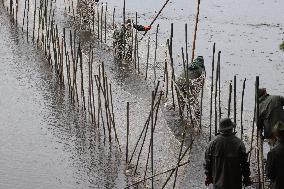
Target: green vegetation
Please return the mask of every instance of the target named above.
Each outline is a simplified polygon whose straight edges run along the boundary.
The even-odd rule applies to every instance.
[[[284,40],[280,46],[280,48],[283,52],[284,51]]]

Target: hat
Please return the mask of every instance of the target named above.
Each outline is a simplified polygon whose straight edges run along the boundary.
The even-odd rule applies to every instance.
[[[228,131],[229,130],[235,128],[236,124],[232,122],[230,118],[224,118],[220,120],[219,131],[220,132]]]
[[[263,96],[267,93],[266,88],[261,88],[259,89],[258,90],[258,98],[262,97]]]
[[[194,64],[200,67],[204,68],[204,60],[203,56],[199,56],[194,60],[193,64]]]
[[[284,123],[282,121],[278,121],[273,128],[272,132],[274,133],[283,132],[284,132]]]

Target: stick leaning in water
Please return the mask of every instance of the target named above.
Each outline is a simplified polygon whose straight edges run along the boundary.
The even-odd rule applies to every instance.
[[[173,167],[175,168],[172,168],[163,172],[155,174],[155,175],[148,177],[135,183],[131,185],[129,185],[126,187],[125,188],[125,189],[136,185],[144,181],[151,179],[160,175],[161,175],[165,174],[174,170],[176,170],[177,167]],[[190,164],[190,160],[187,161],[178,165],[178,167],[181,167],[188,164],[189,162]]]
[[[166,1],[163,6],[158,13],[151,23],[150,26],[152,26],[162,12],[163,10],[166,6],[170,0],[166,0]],[[145,32],[142,37],[141,39],[141,41],[146,34],[147,34],[148,30],[146,31]]]

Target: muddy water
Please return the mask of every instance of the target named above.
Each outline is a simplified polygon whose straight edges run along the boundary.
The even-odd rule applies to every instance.
[[[0,53],[1,57],[0,64],[0,103],[1,107],[0,112],[0,188],[20,189],[41,188],[77,188],[122,188],[127,185],[127,180],[124,175],[124,166],[121,160],[122,159],[116,148],[112,148],[104,141],[93,127],[85,121],[85,117],[73,107],[70,104],[63,88],[58,85],[58,81],[50,66],[42,57],[42,53],[33,48],[33,45],[24,42],[23,36],[19,30],[10,25],[9,20],[5,12],[1,8],[0,15]]]
[[[9,42],[1,44],[7,52],[4,53],[8,60],[2,62],[4,71],[9,73],[4,76],[5,89],[1,89],[1,96],[7,107],[1,114],[4,125],[11,125],[1,131],[1,144],[10,144],[10,148],[0,148],[4,155],[3,166],[9,176],[3,177],[4,188],[25,188],[17,185],[12,181],[23,179],[26,188],[83,188],[89,187],[100,188],[120,188],[126,185],[121,162],[121,158],[115,150],[110,151],[106,143],[106,148],[95,132],[84,121],[85,119],[70,106],[63,90],[58,87],[56,79],[51,73],[51,68],[38,63],[43,61],[36,51],[27,53],[24,49],[31,49],[31,46],[23,45],[20,39],[16,44],[10,33],[14,34],[6,19],[3,15],[0,23],[4,23],[1,34]],[[197,54],[203,54],[208,64],[208,70],[210,70],[210,59],[212,42],[217,42],[218,49],[222,50],[222,69],[227,71],[222,73],[222,81],[231,80],[233,74],[241,74],[239,78],[248,77],[250,82],[250,89],[247,93],[252,94],[252,86],[255,75],[261,73],[261,81],[273,88],[273,92],[281,92],[278,86],[282,78],[275,73],[271,80],[271,72],[280,74],[283,70],[281,59],[282,55],[277,48],[280,41],[283,24],[280,12],[282,1],[275,1],[271,3],[259,1],[246,2],[224,1],[202,1],[201,9],[200,32],[198,36]],[[110,53],[98,52],[98,56],[106,61],[107,71],[114,84],[115,101],[120,135],[122,139],[125,133],[125,108],[126,100],[130,101],[132,110],[131,119],[131,146],[134,144],[149,110],[151,89],[146,88],[147,84],[141,81],[132,69],[116,65]],[[169,35],[170,22],[175,22],[175,33],[176,59],[178,59],[179,49],[183,41],[183,26],[184,22],[189,22],[189,30],[193,30],[193,23],[195,10],[193,2],[182,1],[170,3],[159,21],[162,35],[161,44]],[[161,119],[158,125],[159,130],[155,140],[156,164],[161,168],[165,169],[176,162],[174,158],[178,153],[177,143],[170,143],[175,140],[165,125],[165,120]],[[188,170],[183,170],[183,183],[178,188],[203,188],[203,175],[201,158],[206,142],[207,136],[200,136],[193,151],[192,163]],[[143,14],[139,21],[144,20],[148,23],[155,14],[154,10],[160,8],[162,1],[144,1],[132,0],[127,2],[128,10],[133,14],[135,10]],[[115,5],[121,7],[122,2],[110,0],[108,5]],[[56,21],[64,23],[66,18],[56,16]],[[262,14],[266,11],[272,11],[278,14]],[[60,1],[57,9],[59,14],[62,9]],[[15,104],[15,108],[9,109],[8,104]],[[38,179],[43,184],[40,185],[33,181]],[[223,90],[227,89],[227,85],[224,81]],[[9,96],[2,91],[11,91]],[[21,121],[21,130],[18,129],[19,123]],[[7,119],[9,113],[13,118]],[[247,100],[253,99],[251,94]],[[266,61],[269,57],[274,59]],[[24,55],[29,55],[23,60]],[[251,109],[248,105],[247,112]],[[190,8],[186,8],[187,3]],[[15,77],[10,77],[14,73]]]
[[[237,75],[238,89],[237,88],[238,116],[238,124],[239,126],[241,83],[247,77],[247,82],[244,111],[245,127],[245,133],[249,134],[251,130],[251,124],[254,100],[254,83],[256,74],[260,76],[260,83],[261,87],[266,87],[271,94],[279,94],[284,95],[283,77],[284,71],[284,54],[279,49],[279,44],[283,41],[284,31],[284,14],[282,14],[284,5],[284,1],[278,0],[273,1],[253,0],[248,2],[244,0],[238,1],[233,0],[225,1],[221,0],[217,1],[204,0],[206,1],[201,1],[199,27],[197,41],[196,55],[203,55],[205,59],[207,71],[207,76],[204,113],[205,114],[204,127],[208,126],[209,102],[209,90],[211,73],[211,63],[213,42],[216,42],[217,50],[222,51],[221,58],[222,100],[224,111],[227,106],[228,92],[228,87],[229,81],[233,79],[233,75]],[[191,1],[182,0],[178,1],[172,1],[168,4],[163,13],[153,26],[160,24],[160,31],[159,42],[162,47],[170,34],[170,23],[174,23],[174,47],[175,55],[174,59],[177,72],[180,72],[182,68],[181,61],[181,52],[180,48],[185,46],[184,37],[184,24],[188,22],[189,36],[189,49],[191,49],[191,42],[193,34],[196,9],[196,1]],[[203,181],[202,161],[203,153],[208,141],[208,135],[205,131],[196,141],[191,159],[192,163],[184,173],[186,175],[180,186],[182,188],[204,188]],[[162,5],[166,1],[136,0],[126,1],[126,7],[129,12],[128,17],[135,18],[135,11],[137,11],[139,16],[139,23],[145,25],[151,22]],[[122,1],[110,0],[108,4],[113,5],[122,12]],[[148,33],[153,38],[155,29]],[[158,61],[163,61],[161,57]],[[116,18],[121,20],[121,13],[120,18]]]
[[[239,1],[231,0],[227,1],[221,0],[215,1],[205,0],[201,2],[200,11],[199,30],[197,40],[196,55],[203,55],[205,59],[209,77],[211,66],[211,59],[213,42],[216,42],[217,50],[222,51],[221,60],[223,90],[227,97],[228,81],[233,79],[233,75],[237,74],[239,90],[242,87],[240,81],[246,77],[248,79],[247,94],[251,94],[246,99],[246,111],[251,110],[252,106],[252,102],[253,85],[256,75],[260,75],[261,86],[266,87],[273,94],[280,94],[284,92],[283,81],[284,66],[283,53],[279,49],[279,45],[283,39],[284,33],[284,17],[283,13],[284,2],[280,0],[271,1],[253,0],[248,2],[244,0]],[[174,23],[174,49],[176,54],[175,61],[175,65],[179,65],[181,52],[180,48],[185,46],[184,37],[184,24],[188,22],[189,40],[189,49],[191,49],[191,43],[193,34],[196,10],[196,1],[179,0],[181,1],[172,1],[167,5],[159,19],[155,22],[154,27],[159,23],[160,25],[160,43],[165,45],[165,40],[170,36],[170,23]],[[137,11],[139,16],[139,23],[147,25],[151,22],[165,1],[160,0],[156,1],[147,0],[143,1],[137,0],[126,1],[126,6],[129,12],[128,17],[135,18],[135,11]],[[108,4],[113,5],[118,9],[123,7],[122,1],[110,0]],[[152,30],[149,34],[154,34],[156,30]],[[182,66],[177,66],[180,71]],[[189,54],[191,58],[191,52]]]

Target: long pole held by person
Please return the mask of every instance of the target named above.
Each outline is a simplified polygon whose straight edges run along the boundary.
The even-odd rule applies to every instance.
[[[170,0],[166,0],[166,1],[163,5],[159,12],[158,13],[149,26],[151,27],[157,19],[162,12],[163,10],[166,6]],[[141,39],[141,41],[146,34],[147,34],[148,30],[146,31],[145,32],[142,37]]]
[[[191,62],[193,62],[195,53],[196,40],[197,36],[198,23],[199,19],[200,5],[200,0],[196,0],[198,1],[197,9],[196,20],[195,25],[194,36],[193,40],[192,55]]]

